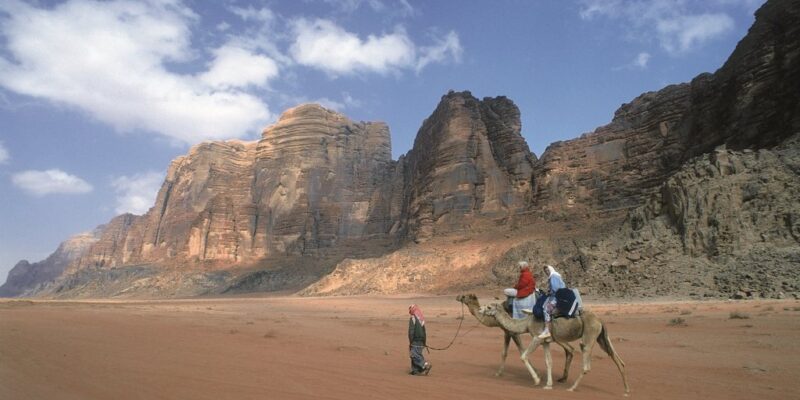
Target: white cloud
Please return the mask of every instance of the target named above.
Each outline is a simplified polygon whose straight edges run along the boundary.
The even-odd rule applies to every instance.
[[[264,23],[270,23],[275,20],[275,15],[271,10],[267,8],[263,8],[257,9],[250,5],[247,8],[235,6],[230,7],[229,10],[234,14],[238,16],[243,20],[248,21],[256,21]]]
[[[141,215],[147,212],[155,203],[156,197],[164,179],[164,174],[159,172],[149,172],[130,176],[121,176],[116,178],[112,181],[112,185],[117,195],[116,199],[117,203],[115,210],[118,214],[127,213]]]
[[[295,61],[299,64],[320,69],[332,74],[351,74],[359,72],[373,72],[383,74],[404,69],[415,69],[419,71],[431,62],[444,62],[450,59],[459,62],[462,51],[457,34],[451,31],[444,39],[436,39],[436,45],[421,48],[418,53],[416,46],[402,27],[397,27],[394,32],[378,36],[370,35],[364,40],[340,27],[331,21],[322,19],[311,21],[304,19],[297,19],[293,24],[295,39],[290,51]]]
[[[456,62],[460,62],[463,49],[460,44],[459,36],[454,31],[450,31],[444,38],[435,38],[436,44],[432,46],[422,47],[420,50],[421,55],[417,62],[416,68],[417,72],[421,71],[424,67],[431,63],[442,63],[450,59]]]
[[[10,157],[8,150],[5,147],[2,141],[0,141],[0,164],[4,164],[7,163]]]
[[[275,61],[267,57],[253,53],[235,45],[226,45],[214,50],[215,58],[206,72],[200,75],[199,79],[212,87],[220,89],[253,86],[265,86],[269,80],[278,76],[278,67]]]
[[[637,55],[633,62],[633,66],[642,69],[646,68],[651,57],[652,56],[648,53],[646,52],[642,52]]]
[[[91,192],[93,189],[91,185],[79,177],[72,175],[58,169],[50,169],[45,171],[29,170],[13,174],[12,179],[13,184],[30,194],[38,197],[50,194],[79,194]]]
[[[586,21],[601,17],[623,20],[630,31],[630,36],[646,40],[656,41],[669,54],[678,55],[694,51],[707,42],[723,35],[732,30],[734,26],[733,19],[722,9],[739,6],[754,7],[756,3],[763,3],[763,0],[718,0],[712,1],[682,0],[582,0],[579,12],[580,17]]]
[[[347,31],[328,20],[318,19],[314,21],[299,19],[294,24],[296,38],[290,50],[292,55],[297,62],[303,65],[315,67],[333,73],[345,74],[363,71],[385,73],[400,68],[406,68],[415,62],[414,45],[403,30],[398,28],[395,32],[381,36],[370,35],[364,42],[356,35]]]
[[[733,19],[725,14],[703,14],[699,15],[682,16],[659,21],[657,25],[657,29],[662,47],[670,53],[676,54],[688,52],[692,49],[697,47],[708,41],[733,29],[734,25]]]
[[[198,18],[193,12],[177,1],[168,0],[95,2],[90,0],[71,0],[51,8],[36,8],[22,2],[10,1],[0,3],[0,32],[5,38],[5,56],[0,56],[0,85],[18,93],[76,107],[121,131],[152,131],[188,143],[194,143],[201,140],[240,137],[259,128],[270,116],[269,108],[263,101],[241,89],[241,85],[263,85],[277,74],[274,63],[270,65],[267,57],[243,51],[232,55],[226,47],[218,49],[210,70],[199,80],[197,76],[174,73],[166,65],[170,63],[181,63],[193,60],[198,55],[191,47],[191,28]],[[232,78],[230,73],[241,72],[228,65],[231,59],[258,61],[241,80]]]

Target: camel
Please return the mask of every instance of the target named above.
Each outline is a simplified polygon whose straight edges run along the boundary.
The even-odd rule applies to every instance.
[[[539,384],[540,380],[535,370],[529,362],[527,356],[530,352],[524,353],[519,335],[526,332],[513,332],[506,329],[502,326],[494,316],[485,314],[481,309],[480,303],[476,295],[472,294],[466,294],[457,296],[456,300],[467,306],[471,314],[483,325],[489,327],[498,327],[502,329],[504,333],[504,346],[501,355],[501,364],[494,376],[501,376],[503,373],[510,340],[514,341],[521,355],[521,359],[526,366],[534,381],[535,385]],[[567,381],[569,368],[573,357],[574,350],[571,345],[558,343],[565,351],[565,358],[566,358],[563,376],[559,380],[559,382]],[[549,356],[549,343],[542,346],[547,348],[546,356]],[[551,386],[552,381],[547,384]],[[535,337],[535,334],[531,334]]]
[[[547,370],[547,385],[545,389],[552,389],[552,360],[547,343],[553,341],[562,345],[569,345],[569,342],[580,340],[583,363],[582,373],[567,391],[575,391],[582,378],[591,370],[591,354],[595,341],[611,357],[621,374],[625,390],[625,397],[630,392],[624,368],[624,363],[616,352],[608,335],[607,330],[600,318],[590,311],[583,310],[580,316],[573,318],[553,318],[551,326],[551,339],[540,340],[537,335],[542,329],[543,321],[538,321],[531,315],[524,319],[512,319],[500,304],[492,304],[487,307],[485,313],[493,316],[503,329],[513,334],[529,333],[533,335],[533,339],[521,357],[530,370],[531,366],[527,362],[527,355],[534,351],[539,344],[543,345]]]

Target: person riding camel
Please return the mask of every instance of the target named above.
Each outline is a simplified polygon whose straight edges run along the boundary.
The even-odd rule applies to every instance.
[[[545,273],[549,276],[549,296],[544,304],[543,311],[545,322],[545,327],[542,332],[538,336],[539,339],[545,339],[551,337],[550,331],[551,325],[551,316],[556,304],[556,299],[555,295],[558,290],[566,287],[561,275],[550,265],[546,265],[543,269]]]
[[[504,289],[504,294],[512,299],[513,308],[512,313],[512,318],[524,318],[527,316],[521,311],[524,309],[532,309],[534,305],[534,293],[536,285],[536,281],[531,272],[527,261],[519,261],[518,266],[520,274],[516,285],[512,288],[508,288]]]

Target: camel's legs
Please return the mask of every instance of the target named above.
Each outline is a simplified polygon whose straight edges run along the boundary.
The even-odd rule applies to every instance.
[[[534,380],[534,384],[537,385],[540,383],[540,379],[538,375],[528,359],[528,355],[533,352],[538,345],[536,338],[534,338],[531,342],[527,349],[522,353],[520,357],[523,362]]]
[[[546,387],[545,385],[544,389],[552,389],[552,358],[550,350],[550,342],[543,342],[542,345],[544,353],[547,372]]]
[[[522,353],[523,351],[521,342],[518,335],[513,335],[507,332],[503,332],[505,333],[504,340],[504,345],[503,350],[501,354],[501,362],[500,366],[498,370],[495,374],[495,376],[501,376],[504,371],[505,362],[507,357],[509,342],[513,339],[516,345],[519,352]]]
[[[557,382],[563,382],[567,381],[568,377],[569,371],[573,357],[574,349],[569,343],[565,343],[557,342],[565,351],[565,362],[564,369],[562,377]]]
[[[591,370],[591,354],[593,347],[594,341],[593,339],[590,343],[586,344],[582,342],[581,346],[583,365],[582,372],[577,378],[573,385],[567,391],[574,391],[577,387],[582,378]]]
[[[624,363],[612,347],[609,352],[607,352],[612,359],[616,365],[622,377],[625,390],[626,397],[630,390],[628,384],[624,367]]]
[[[495,376],[500,376],[503,374],[504,370],[505,361],[507,356],[509,343],[511,339],[511,337],[509,333],[505,332],[504,337],[504,344],[503,349],[501,353],[501,363],[498,370],[495,374]]]
[[[627,396],[630,391],[627,380],[624,368],[624,364],[617,354],[615,353],[617,352],[612,352],[611,356],[619,371],[622,377],[624,386],[625,388],[625,396]]]

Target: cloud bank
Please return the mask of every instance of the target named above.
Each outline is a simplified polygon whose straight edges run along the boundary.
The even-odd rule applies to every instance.
[[[622,20],[631,31],[631,36],[657,41],[662,49],[671,55],[676,56],[686,54],[701,48],[704,44],[723,36],[734,29],[734,21],[725,10],[731,7],[744,7],[752,11],[765,1],[763,0],[638,0],[582,0],[578,15],[585,20],[605,18]]]
[[[121,0],[103,3],[86,0],[72,0],[50,9],[40,8],[17,2],[0,4],[0,23],[10,57],[0,57],[0,85],[19,93],[75,107],[123,132],[143,130],[155,132],[186,143],[237,136],[257,129],[270,115],[268,107],[260,98],[239,89],[246,86],[263,86],[278,73],[275,63],[266,56],[254,54],[245,49],[224,46],[214,51],[214,58],[209,69],[198,77],[171,72],[167,64],[191,61],[195,54],[191,46],[191,25],[197,17],[192,11],[175,2],[153,1],[138,2]],[[236,66],[237,62],[248,62],[246,67]]]
[[[209,139],[214,140],[241,137],[256,132],[273,117],[266,96],[272,94],[270,84],[299,66],[320,70],[332,77],[360,74],[382,74],[421,70],[434,63],[459,62],[463,49],[455,32],[432,38],[433,44],[418,46],[401,25],[387,33],[359,36],[326,19],[311,19],[281,16],[266,8],[226,6],[229,16],[241,22],[235,26],[222,21],[203,31],[202,18],[180,0],[71,0],[52,6],[37,6],[17,0],[7,0],[0,4],[0,86],[11,91],[83,111],[87,115],[122,132],[148,132],[163,135],[175,141],[190,144]],[[406,0],[391,4],[377,0],[352,0],[339,5],[352,11],[365,5],[374,10],[409,17],[415,12]]]
[[[364,39],[326,19],[309,20],[301,18],[294,21],[292,25],[295,39],[290,48],[290,52],[294,60],[302,65],[319,69],[334,75],[347,75],[362,72],[370,72],[382,74],[410,69],[418,72],[432,62],[459,61],[463,51],[457,34],[451,30],[444,38],[436,38],[434,45],[422,47],[415,45],[403,28],[399,26],[391,33],[386,33],[380,36],[369,35]]]
[[[90,184],[78,177],[67,173],[58,169],[50,169],[45,171],[31,170],[23,171],[12,175],[12,183],[27,193],[37,197],[40,197],[51,194],[81,194],[90,192],[94,189]]]

